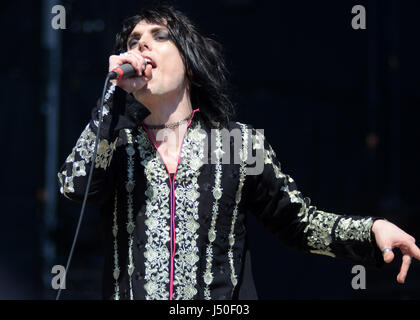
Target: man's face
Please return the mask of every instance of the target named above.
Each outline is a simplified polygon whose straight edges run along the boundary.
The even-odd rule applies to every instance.
[[[150,24],[142,20],[135,27],[128,38],[127,43],[127,50],[139,52],[144,58],[146,57],[152,60],[152,75],[146,85],[135,94],[139,94],[140,98],[150,95],[166,95],[172,93],[177,93],[185,89],[186,80],[185,75],[185,68],[180,54],[176,46],[170,39],[167,27],[163,25]]]

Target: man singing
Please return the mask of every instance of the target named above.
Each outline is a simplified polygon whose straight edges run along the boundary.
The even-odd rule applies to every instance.
[[[403,255],[401,270],[397,277],[398,282],[404,282],[412,258],[420,259],[420,252],[413,237],[386,220],[374,217],[348,216],[321,211],[297,190],[294,180],[283,172],[274,151],[263,135],[249,125],[232,121],[234,110],[227,94],[226,71],[220,47],[216,42],[202,35],[186,16],[170,7],[164,6],[144,10],[137,15],[127,19],[116,37],[115,54],[109,57],[109,70],[129,62],[137,73],[135,77],[113,81],[107,87],[97,157],[92,160],[101,106],[94,108],[91,119],[58,174],[61,193],[71,200],[82,201],[87,186],[88,172],[94,166],[88,201],[100,206],[106,252],[103,279],[103,298],[111,299],[256,299],[257,295],[252,276],[246,226],[246,214],[252,213],[285,244],[302,251],[345,259],[360,264],[375,266],[394,260],[393,249],[398,247]],[[253,170],[250,158],[260,152],[261,170]]]

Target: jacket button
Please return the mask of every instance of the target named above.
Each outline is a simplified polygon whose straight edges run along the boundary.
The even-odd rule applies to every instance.
[[[219,272],[222,274],[226,273],[225,272],[225,270],[224,266],[220,266],[219,268]]]
[[[136,272],[135,276],[137,281],[138,280],[142,280],[143,278],[143,277],[142,273],[138,272]]]

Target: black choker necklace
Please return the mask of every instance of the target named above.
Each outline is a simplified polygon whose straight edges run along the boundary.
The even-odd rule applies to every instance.
[[[156,125],[148,125],[144,124],[146,128],[153,130],[166,128],[173,129],[178,127],[182,124],[187,122],[192,118],[193,112],[191,112],[191,113],[189,116],[182,120],[178,122],[168,124]]]

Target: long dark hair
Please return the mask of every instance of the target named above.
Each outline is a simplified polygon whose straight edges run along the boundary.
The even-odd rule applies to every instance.
[[[222,48],[219,43],[203,35],[200,31],[184,14],[170,6],[166,5],[160,5],[155,7],[142,9],[137,15],[128,18],[124,20],[122,29],[116,36],[114,55],[127,51],[127,43],[128,37],[136,25],[143,20],[148,23],[152,23],[162,25],[166,25],[171,39],[178,49],[183,60],[186,70],[186,75],[189,82],[190,93],[190,97],[193,108],[200,107],[200,113],[206,121],[214,121],[226,123],[234,118],[234,107],[228,96],[228,90],[227,71],[222,53]]]

